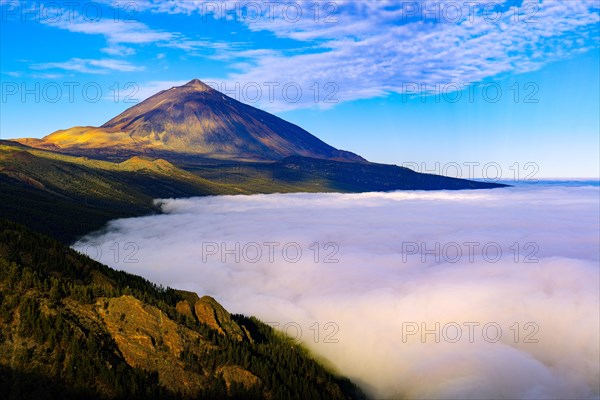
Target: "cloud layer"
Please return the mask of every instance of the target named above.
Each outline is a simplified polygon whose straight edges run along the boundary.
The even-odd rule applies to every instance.
[[[215,296],[229,311],[255,315],[296,337],[345,375],[351,377],[375,398],[599,398],[599,239],[598,187],[550,188],[541,187],[455,192],[406,192],[350,194],[301,194],[212,197],[161,201],[164,215],[113,221],[104,232],[89,236],[74,246],[92,256],[100,249],[99,260],[169,286]]]

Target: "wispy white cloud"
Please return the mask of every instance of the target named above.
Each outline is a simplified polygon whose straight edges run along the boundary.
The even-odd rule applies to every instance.
[[[191,39],[183,33],[153,29],[141,22],[135,20],[108,18],[91,19],[74,10],[69,18],[63,18],[56,21],[51,19],[41,19],[41,22],[53,27],[75,33],[81,33],[91,35],[102,35],[108,44],[101,51],[112,56],[126,57],[136,54],[138,45],[153,45],[182,50],[191,55],[197,55],[201,54],[209,56],[215,53],[230,51],[241,44],[218,41]],[[138,11],[145,8],[140,2],[134,9]],[[107,2],[106,7],[114,6],[115,2]],[[39,8],[37,12],[43,12]],[[120,4],[121,8],[126,6]],[[190,33],[194,35],[195,31]]]
[[[126,61],[113,59],[87,59],[73,58],[64,62],[53,62],[33,64],[29,67],[35,70],[45,70],[56,69],[68,71],[73,71],[82,73],[105,74],[114,71],[119,71],[132,72],[144,70],[144,67],[134,65]]]
[[[198,39],[194,40],[188,39],[183,36],[180,36],[175,39],[164,43],[156,43],[160,47],[168,47],[185,51],[188,56],[202,56],[215,59],[221,59],[228,54],[236,54],[241,49],[245,48],[248,45],[244,43],[218,41],[207,39]]]
[[[151,29],[147,25],[137,21],[127,21],[116,19],[105,18],[96,20],[91,20],[83,16],[77,12],[73,12],[72,18],[64,18],[57,21],[49,20],[42,20],[46,25],[72,32],[93,35],[102,35],[106,39],[108,46],[100,50],[114,56],[126,56],[135,54],[135,49],[130,46],[124,46],[125,44],[130,45],[135,45],[152,43],[175,40],[176,34],[158,30]]]
[[[64,75],[63,74],[53,73],[35,73],[30,75],[32,76],[30,77],[37,79],[59,79],[64,77]]]
[[[132,55],[136,53],[134,49],[130,47],[123,46],[114,44],[111,44],[113,45],[101,49],[101,51],[107,54],[114,56],[128,56]]]
[[[88,21],[79,14],[72,20],[61,20],[57,23],[51,24],[55,27],[73,32],[90,34],[104,35],[109,43],[117,44],[122,43],[139,44],[170,40],[175,36],[172,33],[150,29],[147,25],[136,21],[125,22],[109,19],[105,19],[97,21]]]

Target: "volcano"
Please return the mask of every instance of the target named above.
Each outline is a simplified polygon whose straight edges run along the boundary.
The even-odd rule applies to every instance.
[[[20,139],[21,144],[73,154],[92,155],[107,154],[129,156],[137,154],[159,156],[169,159],[169,155],[179,158],[186,156],[253,161],[275,161],[292,156],[297,156],[340,161],[365,162],[363,158],[353,153],[334,148],[298,126],[266,112],[240,102],[210,87],[199,80],[195,79],[184,85],[162,91],[134,106],[99,127],[76,127],[55,132],[41,139]]]

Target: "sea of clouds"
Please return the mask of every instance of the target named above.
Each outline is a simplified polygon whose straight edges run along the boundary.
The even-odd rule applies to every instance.
[[[537,399],[599,398],[600,210],[599,187],[523,187],[491,190],[341,194],[285,194],[211,197],[160,201],[164,214],[112,221],[106,229],[84,238],[73,246],[113,267],[143,276],[154,282],[216,297],[229,311],[256,316],[303,342],[314,354],[360,385],[370,395],[377,398],[459,398],[463,399],[508,398]]]

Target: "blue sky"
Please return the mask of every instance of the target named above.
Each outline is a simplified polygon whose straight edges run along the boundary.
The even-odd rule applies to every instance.
[[[359,153],[372,161],[402,164],[418,169],[458,176],[514,177],[599,177],[600,98],[599,1],[523,1],[519,0],[475,1],[329,1],[285,2],[172,0],[168,1],[18,1],[2,0],[0,30],[1,138],[42,137],[58,129],[79,125],[99,125],[153,93],[198,78],[243,101],[276,114],[299,125],[334,146]]]

